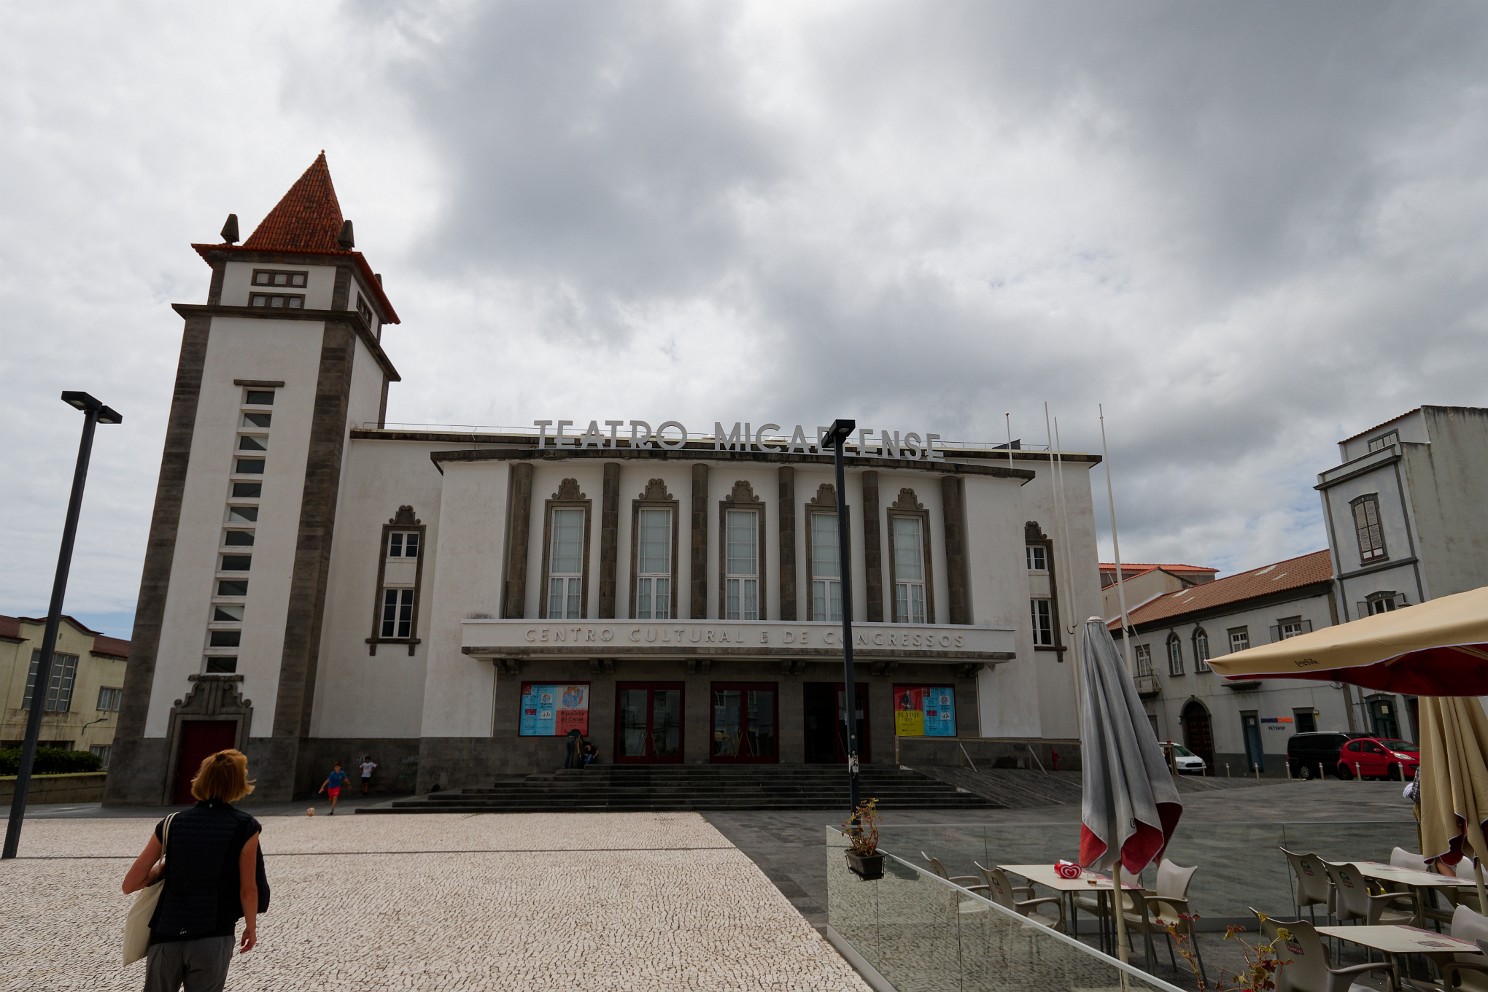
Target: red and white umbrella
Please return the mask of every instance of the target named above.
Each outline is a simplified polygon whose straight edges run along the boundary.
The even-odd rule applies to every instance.
[[[1094,617],[1083,624],[1081,663],[1082,820],[1079,859],[1082,866],[1112,872],[1115,892],[1120,892],[1122,870],[1135,877],[1162,854],[1181,816],[1182,807],[1175,784],[1133,682],[1122,665],[1114,643],[1103,621]],[[1118,928],[1117,945],[1123,962],[1126,958],[1123,912],[1114,913]]]

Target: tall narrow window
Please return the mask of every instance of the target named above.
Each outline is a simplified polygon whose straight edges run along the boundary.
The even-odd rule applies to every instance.
[[[376,655],[378,644],[392,641],[407,647],[408,654],[413,655],[419,640],[417,636],[422,572],[422,550],[425,527],[415,515],[412,506],[404,505],[381,527],[376,587],[378,591],[371,636],[367,640],[370,655]]]
[[[1135,645],[1135,655],[1136,675],[1141,676],[1149,676],[1153,674],[1151,647],[1147,644]]]
[[[1195,659],[1195,672],[1203,672],[1211,670],[1208,661],[1210,655],[1207,634],[1202,628],[1197,628],[1193,635],[1193,647]]]
[[[1361,562],[1365,563],[1387,559],[1377,495],[1369,494],[1351,501],[1352,512],[1358,541]]]
[[[808,516],[811,539],[810,563],[811,579],[811,619],[821,621],[842,621],[841,561],[840,561],[837,517],[835,513],[812,511]]]
[[[1035,597],[1030,600],[1031,616],[1031,625],[1033,637],[1033,642],[1036,647],[1054,647],[1054,626],[1052,604],[1049,598],[1043,597]]]
[[[590,502],[574,478],[566,478],[561,481],[558,489],[548,501],[543,564],[541,616],[546,619],[576,619],[584,616],[587,603],[585,583],[585,568],[588,557]]]
[[[645,490],[633,502],[632,561],[632,617],[643,620],[665,620],[676,616],[675,584],[678,504],[668,491],[663,479],[650,479]]]
[[[673,514],[668,508],[642,507],[637,510],[636,619],[669,619],[671,594],[671,539]]]
[[[894,591],[893,621],[899,623],[933,623],[931,601],[928,513],[917,500],[912,489],[904,488],[888,510],[891,578]]]
[[[765,518],[763,501],[756,497],[749,481],[737,480],[728,497],[720,502],[720,540],[722,545],[719,560],[720,579],[719,590],[720,601],[719,616],[727,620],[766,620],[764,590]]]
[[[1171,633],[1167,639],[1166,646],[1168,656],[1170,676],[1180,676],[1184,674],[1182,647],[1181,640],[1176,633]]]
[[[548,562],[548,587],[545,617],[553,619],[571,619],[582,617],[583,553],[586,512],[582,508],[553,508],[550,514],[550,536]]]
[[[760,618],[759,601],[760,573],[760,539],[761,513],[756,510],[725,509],[724,516],[725,563],[724,568],[724,620],[755,620]]]

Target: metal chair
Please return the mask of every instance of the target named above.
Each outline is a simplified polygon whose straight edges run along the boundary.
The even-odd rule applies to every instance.
[[[1051,896],[1031,898],[1018,898],[1018,889],[1023,887],[1014,886],[1002,868],[987,868],[973,861],[986,885],[988,897],[994,902],[1023,916],[1061,932],[1068,932],[1063,897]],[[1051,915],[1043,910],[1052,906],[1055,912]]]
[[[1284,962],[1276,973],[1278,992],[1349,992],[1354,989],[1364,992],[1374,992],[1369,986],[1352,982],[1354,978],[1371,972],[1382,971],[1388,973],[1391,989],[1400,989],[1398,973],[1392,962],[1374,962],[1338,968],[1332,966],[1327,950],[1312,924],[1306,920],[1284,921],[1262,918],[1261,927],[1266,939],[1275,945],[1278,958]]]
[[[1324,905],[1327,917],[1332,915],[1332,894],[1331,885],[1322,862],[1315,854],[1294,852],[1279,848],[1288,860],[1295,879],[1294,899],[1298,917],[1306,907],[1315,925],[1316,921],[1314,906]]]

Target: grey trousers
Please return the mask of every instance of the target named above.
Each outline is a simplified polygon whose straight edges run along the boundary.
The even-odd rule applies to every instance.
[[[234,936],[223,936],[153,944],[148,948],[146,977],[144,992],[198,992],[223,992],[235,942]]]

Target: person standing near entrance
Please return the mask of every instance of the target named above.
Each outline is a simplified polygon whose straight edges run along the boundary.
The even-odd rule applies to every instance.
[[[364,755],[360,766],[362,795],[366,797],[369,793],[371,778],[373,773],[378,766],[372,759],[371,755]]]
[[[326,794],[330,801],[331,809],[329,815],[334,815],[336,807],[341,790],[349,776],[342,769],[341,763],[337,762],[320,788],[320,792]]]
[[[258,879],[261,860],[258,820],[231,805],[254,791],[247,774],[247,758],[234,748],[207,756],[191,783],[191,793],[198,801],[195,806],[172,817],[167,838],[168,858],[160,865],[164,822],[160,822],[122,881],[124,894],[141,890],[163,876],[164,887],[150,926],[145,992],[167,992],[181,988],[222,990],[233,950],[237,919],[246,920],[238,951],[245,954],[256,946],[256,918],[261,909]]]

